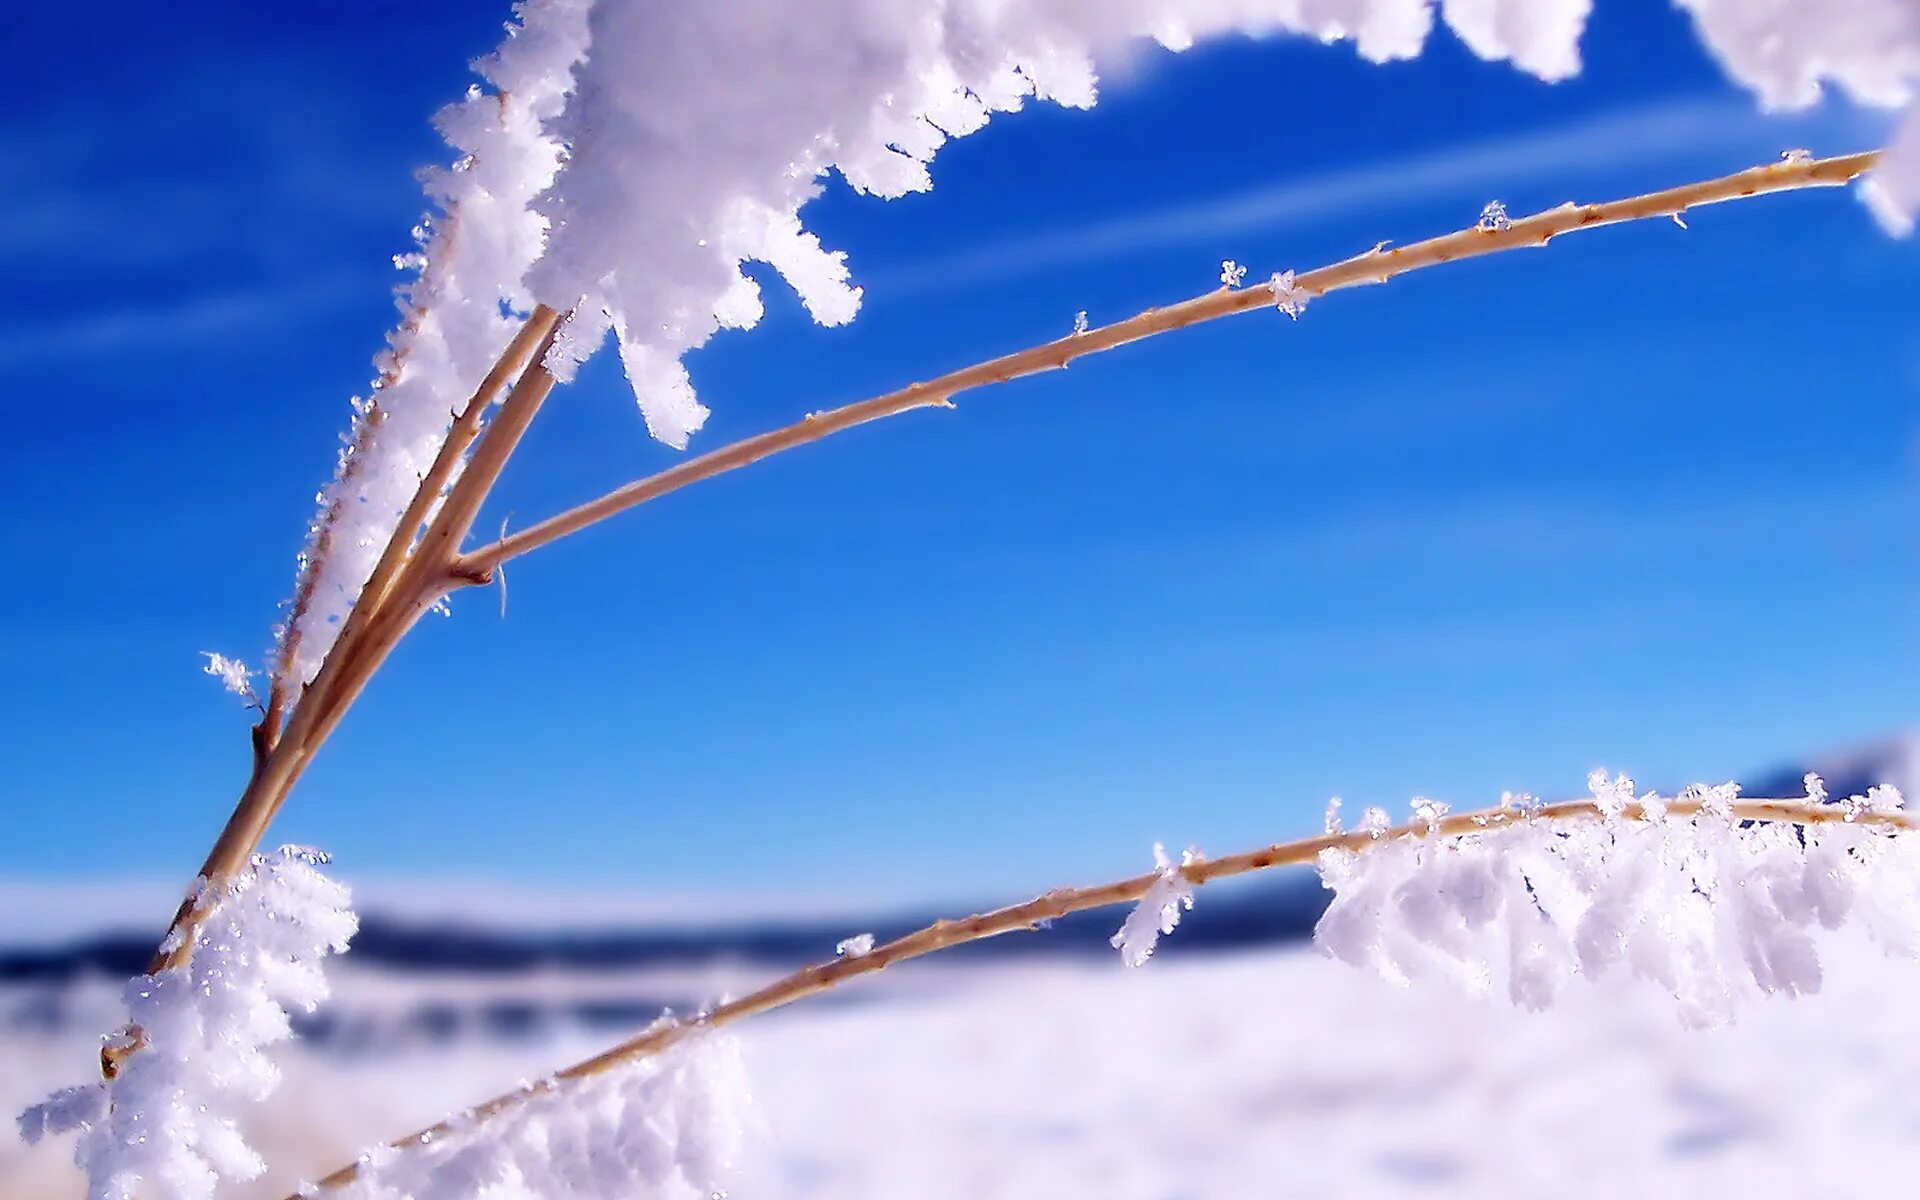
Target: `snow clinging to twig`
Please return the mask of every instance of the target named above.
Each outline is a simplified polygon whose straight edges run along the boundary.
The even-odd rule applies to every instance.
[[[1763,995],[1814,993],[1822,982],[1814,933],[1855,919],[1890,952],[1920,956],[1920,836],[1893,826],[1857,822],[1856,812],[1893,812],[1901,801],[1892,788],[1877,788],[1847,807],[1845,819],[1797,825],[1786,821],[1743,821],[1735,814],[1736,788],[1694,786],[1675,796],[1634,795],[1632,780],[1595,773],[1590,815],[1543,818],[1536,806],[1507,809],[1461,833],[1442,834],[1438,817],[1422,817],[1428,832],[1321,852],[1319,874],[1336,896],[1316,928],[1315,941],[1330,955],[1403,984],[1443,978],[1476,993],[1504,993],[1516,1006],[1546,1007],[1569,981],[1624,970],[1671,993],[1684,1024],[1709,1027],[1730,1021],[1742,1003]],[[1817,779],[1809,776],[1806,804],[1819,805],[1826,796]]]
[[[1162,844],[1156,843],[1153,849],[1157,878],[1125,919],[1121,927],[1110,940],[1128,966],[1141,967],[1151,956],[1161,935],[1172,933],[1179,923],[1182,911],[1193,908],[1194,883],[1183,874],[1183,870],[1202,860],[1197,848],[1187,848],[1177,863],[1168,856]]]
[[[280,1077],[265,1048],[290,1036],[289,1009],[311,1011],[328,996],[320,965],[328,954],[343,951],[357,927],[347,889],[319,872],[325,857],[300,848],[289,847],[255,858],[222,896],[203,889],[196,902],[210,907],[192,931],[192,956],[181,966],[129,981],[124,991],[129,1027],[141,1030],[141,1044],[122,1059],[114,1079],[63,1090],[21,1116],[19,1126],[26,1140],[78,1130],[74,1157],[88,1177],[87,1200],[210,1200],[221,1181],[242,1182],[259,1176],[265,1164],[237,1132],[238,1113],[272,1093]]]
[[[544,1200],[706,1200],[723,1195],[745,1145],[750,1102],[740,1046],[732,1036],[696,1031],[659,1053],[588,1078],[532,1084],[503,1110],[479,1122],[457,1120],[452,1130],[398,1152],[387,1148],[363,1158],[355,1179],[337,1189],[315,1193],[344,1200],[458,1200],[495,1195]]]
[[[713,0],[692,6],[637,0],[520,0],[506,43],[475,66],[485,81],[436,120],[457,157],[424,177],[436,211],[417,231],[420,249],[395,261],[418,274],[401,292],[402,319],[319,506],[273,676],[287,695],[314,677],[420,478],[443,443],[450,414],[460,411],[524,311],[538,300],[573,313],[544,360],[563,379],[611,334],[649,430],[663,442],[683,447],[708,416],[682,360],[721,329],[752,327],[764,314],[760,286],[741,267],[764,262],[791,285],[815,321],[837,325],[853,318],[862,299],[844,255],[824,246],[799,215],[834,172],[858,191],[891,198],[931,187],[930,163],[942,145],[1035,98],[1085,108],[1098,97],[1098,65],[1134,53],[1144,41],[1174,51],[1229,33],[1347,39],[1370,61],[1415,57],[1440,19],[1475,53],[1551,80],[1575,74],[1591,0],[863,0],[824,6],[773,0]],[[1676,0],[1729,72],[1774,108],[1811,104],[1829,81],[1867,105],[1910,110],[1883,163],[1862,187],[1888,228],[1911,229],[1920,198],[1920,10],[1911,0]]]

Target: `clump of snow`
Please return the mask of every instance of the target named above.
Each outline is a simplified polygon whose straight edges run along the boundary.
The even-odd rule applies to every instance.
[[[1179,923],[1182,911],[1193,908],[1194,883],[1184,874],[1184,869],[1202,861],[1198,848],[1188,847],[1177,863],[1168,856],[1162,844],[1156,843],[1153,849],[1157,877],[1110,940],[1128,967],[1141,967],[1151,957],[1160,936],[1172,933]]]
[[[463,1200],[481,1194],[557,1200],[707,1200],[724,1194],[744,1148],[750,1101],[739,1043],[727,1035],[707,1032],[691,1034],[662,1052],[588,1078],[532,1086],[504,1110],[398,1152],[388,1148],[365,1158],[353,1182],[325,1194],[353,1200]]]
[[[1520,68],[1551,82],[1577,75],[1580,68],[1578,44],[1591,9],[1591,0],[1443,0],[1444,18],[1457,35],[1480,57],[1493,60],[1510,59]]]
[[[1855,812],[1892,812],[1901,805],[1896,791],[1880,788],[1847,805],[1848,822],[1794,824],[1737,820],[1732,786],[1690,788],[1675,798],[1633,797],[1632,781],[1596,772],[1591,781],[1597,816],[1550,820],[1521,816],[1450,837],[1405,836],[1357,850],[1330,848],[1319,857],[1320,876],[1336,896],[1316,928],[1316,941],[1327,954],[1402,984],[1443,977],[1475,993],[1504,992],[1517,1006],[1543,1008],[1575,977],[1592,980],[1618,968],[1661,986],[1676,1000],[1681,1021],[1691,1027],[1725,1025],[1743,1002],[1765,995],[1817,992],[1823,976],[1812,933],[1857,919],[1887,951],[1920,954],[1920,838],[1885,824],[1854,824]],[[1627,806],[1638,803],[1643,817],[1627,816]]]
[[[370,397],[354,400],[355,419],[341,452],[335,477],[316,498],[319,509],[300,558],[296,608],[277,632],[286,686],[294,693],[316,675],[410,499],[442,447],[452,418],[463,409],[533,301],[522,279],[542,251],[545,228],[531,202],[551,181],[562,157],[562,145],[547,129],[571,90],[573,69],[586,50],[588,0],[521,0],[504,44],[474,67],[491,88],[476,87],[436,116],[435,124],[457,156],[452,164],[423,172],[424,187],[436,211],[414,230],[419,250],[396,259],[396,266],[415,273],[396,295],[402,319],[375,362],[377,374]]]
[[[1267,284],[1275,300],[1276,308],[1296,321],[1304,312],[1310,296],[1298,286],[1292,269],[1273,275]]]
[[[835,951],[836,955],[843,958],[864,958],[871,953],[875,944],[874,934],[862,933],[843,940],[836,944]]]
[[[1920,214],[1920,103],[1907,112],[1887,149],[1881,165],[1862,185],[1864,198],[1886,228],[1898,236],[1910,235],[1914,230],[1916,214]]]
[[[219,680],[226,691],[251,703],[259,703],[251,680],[255,674],[243,661],[230,658],[216,652],[201,652],[207,660],[202,672]]]
[[[1905,0],[1675,0],[1694,17],[1698,33],[1730,75],[1754,91],[1768,108],[1804,108],[1817,102],[1830,82],[1861,104],[1908,110],[1879,169],[1863,185],[1866,199],[1887,228],[1898,235],[1910,232],[1920,207],[1920,63],[1920,5]]]
[[[113,1080],[64,1089],[22,1115],[18,1124],[26,1140],[78,1130],[74,1159],[87,1175],[89,1200],[210,1200],[221,1181],[250,1181],[266,1166],[237,1130],[238,1113],[272,1093],[280,1077],[265,1048],[290,1036],[289,1008],[311,1011],[328,996],[320,964],[328,954],[343,951],[357,927],[347,889],[319,872],[325,857],[298,847],[286,847],[255,859],[224,894],[216,898],[203,889],[196,903],[210,906],[192,930],[192,955],[183,965],[129,981],[123,994],[128,1027],[140,1030],[140,1044],[125,1055]]]

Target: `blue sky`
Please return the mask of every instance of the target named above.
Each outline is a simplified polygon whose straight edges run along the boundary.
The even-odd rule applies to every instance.
[[[509,568],[510,605],[473,593],[404,646],[293,798],[276,835],[331,847],[349,878],[477,878],[671,892],[1003,894],[1137,867],[1155,838],[1225,850],[1307,831],[1330,793],[1399,807],[1416,792],[1474,804],[1509,788],[1564,793],[1600,764],[1666,784],[1725,777],[1917,721],[1914,511],[1920,245],[1888,242],[1848,196],[1822,192],[1719,207],[1691,221],[1601,232],[1321,301],[1297,324],[1263,313],[1187,332],[844,437],[673,497]],[[128,7],[71,57],[26,60],[0,135],[0,268],[14,298],[0,324],[0,392],[16,420],[1,450],[0,876],[185,878],[216,831],[246,772],[246,716],[197,669],[201,649],[259,657],[353,394],[391,318],[389,265],[420,209],[411,169],[440,154],[427,120],[499,32],[487,4]],[[763,328],[719,339],[691,364],[713,416],[696,449],[1061,333],[1082,308],[1099,322],[1208,289],[1228,255],[1263,275],[1461,226],[1496,196],[1515,211],[1630,193],[1769,160],[1790,146],[1840,153],[1873,145],[1884,125],[1835,101],[1809,115],[1765,118],[1701,56],[1682,18],[1651,0],[1601,0],[1581,78],[1552,87],[1477,60],[1443,34],[1421,62],[1380,68],[1307,41],[1237,43],[1142,59],[1090,113],[1034,107],[942,152],[933,194],[883,204],[833,185],[808,215],[869,290],[854,326],[819,330],[776,284]],[[550,405],[481,527],[529,521],[678,457],[648,440],[612,361],[596,361]]]

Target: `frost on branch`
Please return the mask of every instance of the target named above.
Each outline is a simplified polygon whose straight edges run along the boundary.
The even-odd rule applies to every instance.
[[[588,1078],[537,1084],[482,1121],[458,1121],[453,1129],[397,1151],[389,1149],[364,1157],[352,1183],[322,1194],[347,1200],[462,1200],[481,1195],[547,1200],[704,1200],[723,1195],[744,1146],[750,1103],[739,1043],[723,1033],[695,1032],[659,1053]]]
[[[1130,967],[1142,967],[1151,956],[1161,935],[1172,933],[1179,923],[1182,911],[1193,908],[1194,883],[1183,874],[1184,869],[1201,861],[1200,851],[1192,847],[1184,851],[1178,864],[1172,861],[1161,844],[1154,845],[1156,879],[1109,941],[1121,954],[1123,961]]]
[[[346,889],[318,871],[326,859],[310,851],[288,847],[256,858],[225,894],[215,899],[203,889],[197,903],[211,906],[193,929],[192,957],[181,966],[128,981],[125,991],[128,1027],[141,1030],[141,1043],[123,1058],[114,1079],[63,1090],[20,1116],[20,1131],[30,1143],[48,1134],[78,1131],[74,1157],[88,1177],[88,1200],[210,1200],[221,1181],[246,1181],[260,1175],[265,1165],[237,1131],[238,1114],[272,1092],[280,1077],[264,1048],[291,1036],[289,1009],[312,1011],[328,994],[320,963],[330,953],[343,951],[357,927]]]
[[[1067,0],[863,0],[830,6],[718,0],[696,5],[600,0],[591,16],[590,45],[573,94],[551,128],[567,148],[566,160],[535,206],[548,228],[546,253],[527,277],[532,295],[562,311],[580,302],[606,311],[639,404],[655,437],[681,447],[707,416],[681,369],[682,358],[724,328],[749,328],[763,316],[759,284],[741,270],[746,262],[767,263],[792,286],[815,321],[831,325],[852,319],[862,298],[842,253],[826,249],[798,215],[834,172],[859,192],[892,198],[932,187],[931,162],[946,141],[981,130],[994,113],[1017,111],[1031,98],[1088,108],[1098,97],[1098,63],[1124,56],[1145,39],[1175,52],[1220,35],[1294,33],[1329,41],[1351,38],[1362,56],[1377,61],[1416,56],[1435,22],[1432,0],[1114,0],[1106,4]],[[1441,14],[1477,53],[1553,77],[1573,71],[1588,0],[1447,0]],[[571,366],[585,341],[550,356],[550,364]]]
[[[1855,919],[1890,952],[1920,956],[1920,836],[1888,822],[1861,822],[1857,813],[1889,814],[1899,807],[1898,793],[1883,787],[1847,804],[1844,821],[1741,820],[1733,786],[1690,788],[1676,796],[1634,795],[1632,781],[1596,773],[1589,813],[1548,817],[1535,806],[1506,808],[1449,836],[1424,815],[1406,835],[1384,837],[1365,847],[1323,850],[1319,874],[1336,896],[1316,928],[1316,942],[1332,956],[1401,983],[1446,978],[1474,993],[1502,993],[1523,1008],[1546,1007],[1569,980],[1625,971],[1673,994],[1684,1024],[1709,1027],[1729,1022],[1740,1003],[1766,994],[1810,994],[1822,984],[1814,934]],[[1809,776],[1808,806],[1825,801],[1818,779]]]
[[[835,950],[836,956],[843,958],[861,958],[870,954],[876,945],[874,935],[870,933],[862,933],[843,940],[836,944]]]
[[[575,65],[585,51],[587,0],[522,0],[505,44],[474,67],[490,87],[476,87],[437,115],[434,123],[455,153],[453,164],[423,172],[426,194],[435,211],[414,230],[418,251],[395,259],[396,266],[414,273],[396,294],[401,319],[375,363],[377,375],[369,398],[356,400],[354,425],[345,439],[334,478],[317,497],[318,510],[301,557],[294,604],[278,634],[276,677],[291,693],[312,681],[414,492],[441,449],[453,415],[460,413],[519,324],[514,314],[532,307],[522,277],[542,251],[545,228],[530,203],[552,180],[562,148],[544,127],[563,106]]]
[[[748,261],[771,265],[822,324],[849,321],[862,299],[843,254],[825,248],[798,215],[834,172],[860,192],[892,197],[931,187],[930,163],[941,146],[1036,98],[1083,108],[1098,98],[1098,65],[1131,55],[1146,40],[1175,52],[1228,33],[1350,39],[1361,57],[1378,62],[1419,55],[1438,17],[1475,53],[1553,80],[1572,74],[1592,0],[1311,0],[855,0],[830,6],[731,0],[669,5],[646,0],[520,0],[505,44],[475,66],[485,83],[437,116],[454,161],[424,176],[434,211],[416,231],[419,248],[395,263],[416,273],[398,297],[402,317],[318,507],[273,675],[285,694],[312,680],[446,432],[525,311],[536,301],[588,314],[565,328],[544,362],[563,378],[612,334],[648,427],[660,440],[682,447],[707,417],[682,361],[721,328],[748,329],[764,314],[760,285],[741,269]],[[1910,102],[1920,59],[1920,8],[1905,0],[1680,0],[1728,69],[1774,105],[1807,105],[1831,79],[1865,102],[1890,107]],[[1911,117],[1866,194],[1889,225],[1909,225],[1920,202],[1920,117]]]
[[[203,668],[204,673],[219,680],[226,691],[256,705],[259,701],[251,680],[255,673],[244,662],[213,652],[201,652],[208,661]]]
[[[1268,283],[1269,289],[1275,299],[1276,308],[1296,321],[1303,314],[1309,299],[1308,294],[1297,285],[1294,272],[1290,270],[1272,275]]]

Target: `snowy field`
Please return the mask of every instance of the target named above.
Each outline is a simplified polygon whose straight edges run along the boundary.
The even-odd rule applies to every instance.
[[[1879,1196],[1908,1185],[1920,1168],[1920,967],[1841,942],[1830,946],[1828,985],[1819,997],[1754,1006],[1734,1029],[1708,1035],[1680,1030],[1670,1004],[1630,983],[1576,990],[1547,1015],[1522,1014],[1441,991],[1399,991],[1296,947],[1227,954],[1170,953],[1138,972],[1110,960],[1034,960],[906,967],[832,1002],[804,1006],[745,1028],[763,1126],[735,1197],[957,1198],[1094,1196],[1116,1200],[1276,1196]],[[574,1030],[514,1041],[454,1034],[452,1042],[325,1057],[299,1047],[284,1055],[290,1079],[256,1127],[274,1174],[235,1196],[282,1196],[302,1173],[331,1169],[367,1140],[403,1131],[605,1043],[609,1032]],[[85,1070],[88,1038],[34,1033],[15,1022],[0,1045],[0,1099],[12,1108]],[[28,1150],[9,1140],[0,1149],[0,1196],[15,1200],[79,1196],[63,1146]],[[418,985],[342,967],[342,1006],[419,1005]],[[612,992],[743,985],[709,970],[692,979],[631,975],[599,983]],[[109,1000],[105,983],[89,987],[87,1004]],[[576,992],[568,980],[519,985]]]

